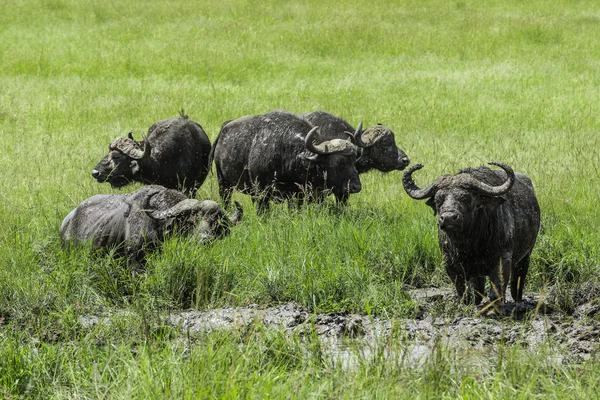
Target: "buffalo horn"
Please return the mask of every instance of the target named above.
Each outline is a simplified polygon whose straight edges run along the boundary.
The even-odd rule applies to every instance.
[[[423,164],[414,165],[404,172],[402,182],[405,190],[408,195],[413,199],[420,200],[432,197],[435,193],[437,189],[438,180],[423,189],[419,188],[415,183],[412,177],[413,172],[419,170],[423,168]]]
[[[305,145],[306,149],[316,154],[325,154],[324,149],[319,146],[314,145],[315,134],[318,129],[319,128],[315,126],[310,130],[306,136],[305,141]]]
[[[498,162],[489,162],[488,164],[497,166],[501,168],[505,171],[507,176],[507,180],[501,185],[497,186],[491,186],[479,180],[475,179],[470,176],[468,178],[468,184],[474,189],[480,193],[484,195],[493,196],[500,196],[506,194],[512,187],[514,183],[515,179],[515,174],[512,168],[504,163]]]
[[[362,133],[362,121],[360,121],[358,126],[354,133],[349,132],[344,130],[344,134],[348,135],[350,140],[353,144],[355,144],[360,147],[365,147],[360,144],[363,142],[358,142],[357,138],[359,138]]]
[[[364,131],[362,129],[362,121],[361,121],[354,135],[355,137],[356,142],[359,147],[368,147],[374,144],[375,143],[370,141],[366,143],[363,139],[363,135]]]
[[[355,137],[353,133],[346,131],[342,132],[348,137],[348,141],[349,140],[354,144],[356,144]]]
[[[368,147],[372,146],[380,140],[386,136],[393,135],[389,129],[379,123],[377,126],[370,127],[356,136],[357,145],[361,147]]]
[[[146,158],[150,156],[151,152],[151,145],[149,144],[147,136],[143,133],[142,134],[142,143],[144,144],[144,148],[142,157],[140,158]]]
[[[319,154],[331,154],[346,151],[350,147],[354,148],[354,146],[350,140],[340,139],[334,139],[325,141],[317,145],[314,144],[314,135],[317,128],[318,127],[314,127],[307,135],[305,141],[305,145],[306,149],[314,153]]]
[[[196,199],[186,199],[165,210],[155,210],[147,213],[152,219],[166,219],[180,216],[184,214],[190,215],[200,213],[204,214],[214,209],[219,207],[218,203],[211,200],[200,201]]]
[[[137,145],[134,140],[127,138],[120,137],[116,139],[111,143],[110,148],[118,150],[130,157],[130,158],[138,160],[150,156],[151,147],[143,135],[144,150],[139,149]]]

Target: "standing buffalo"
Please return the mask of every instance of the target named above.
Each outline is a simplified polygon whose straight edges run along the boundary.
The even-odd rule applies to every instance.
[[[363,173],[375,169],[383,172],[387,172],[395,170],[403,170],[410,162],[409,158],[402,150],[398,148],[395,142],[394,133],[388,128],[380,124],[372,127],[368,128],[363,132],[361,122],[356,130],[345,120],[324,111],[316,111],[302,114],[299,116],[315,126],[319,126],[324,139],[345,138],[354,136],[354,142],[359,148],[356,166],[359,173]]]
[[[94,249],[117,248],[119,254],[138,261],[143,259],[146,251],[160,245],[168,234],[175,231],[185,234],[194,234],[203,241],[221,237],[229,234],[231,226],[235,225],[242,219],[243,210],[236,201],[236,212],[229,219],[216,202],[209,200],[201,201],[189,198],[181,192],[156,185],[148,185],[131,194],[96,195],[85,200],[65,217],[62,223],[60,235],[64,243],[75,243],[91,241]]]
[[[130,133],[128,138],[119,137],[109,145],[109,152],[96,166],[92,171],[92,176],[99,182],[107,181],[115,188],[120,188],[132,182],[140,182],[146,184],[157,184],[174,189],[179,189],[194,197],[197,190],[203,183],[210,169],[209,158],[211,145],[208,137],[200,125],[184,116],[179,116],[153,123],[148,132],[148,137],[139,142],[135,141]]]
[[[275,200],[288,199],[295,197],[301,200],[307,196],[321,200],[327,193],[332,192],[338,201],[344,203],[350,194],[359,192],[361,188],[358,172],[355,165],[357,148],[349,139],[320,140],[317,127],[295,115],[284,111],[274,111],[263,115],[249,116],[226,122],[215,140],[211,157],[215,162],[221,198],[228,204],[233,188],[251,194],[258,207],[259,213],[267,210],[271,199]]]
[[[413,172],[422,168],[421,164],[413,166],[404,173],[403,185],[410,197],[417,200],[428,199],[426,203],[438,214],[438,239],[447,273],[454,283],[459,296],[468,301],[474,296],[475,304],[480,304],[485,287],[485,276],[490,277],[491,287],[489,294],[490,300],[503,304],[507,285],[510,279],[512,296],[515,302],[521,302],[532,249],[540,227],[540,210],[531,181],[527,176],[515,172],[507,165],[495,161],[488,164],[499,166],[505,171],[493,170],[486,167],[463,169],[453,176],[443,175],[424,189],[417,187],[412,177]],[[464,297],[467,280],[471,285],[468,295]]]

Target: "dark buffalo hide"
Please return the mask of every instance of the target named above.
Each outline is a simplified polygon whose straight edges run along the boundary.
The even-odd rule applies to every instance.
[[[455,175],[443,175],[425,189],[418,188],[412,177],[413,172],[423,167],[419,164],[412,167],[404,173],[403,184],[406,191],[413,199],[427,199],[427,203],[434,211],[438,219],[438,239],[447,273],[455,285],[458,295],[469,301],[472,297],[478,305],[485,289],[485,278],[489,276],[491,283],[489,295],[491,301],[503,303],[507,286],[510,281],[512,298],[517,302],[521,301],[531,254],[540,226],[540,211],[531,180],[523,174],[516,173],[507,165],[500,163],[489,163],[498,166],[504,170],[492,170],[486,167],[463,169]],[[465,293],[467,282],[472,289]]]
[[[250,194],[257,203],[260,212],[268,209],[269,201],[294,198],[320,200],[329,193],[333,193],[337,200],[344,203],[350,194],[359,192],[361,188],[358,172],[355,165],[357,148],[349,138],[341,139],[323,140],[320,136],[319,129],[296,115],[283,111],[274,111],[266,114],[244,117],[224,123],[214,143],[212,157],[214,159],[221,196],[227,203],[234,189]]]
[[[389,172],[395,170],[402,170],[411,162],[405,152],[398,148],[395,142],[395,135],[389,128],[381,124],[368,128],[362,132],[362,121],[356,130],[348,122],[341,118],[323,111],[315,111],[302,114],[299,116],[315,126],[319,126],[324,139],[344,138],[353,137],[353,141],[359,148],[356,164],[358,172],[362,174],[373,169],[383,172]]]
[[[74,244],[90,241],[94,249],[117,249],[119,254],[139,261],[143,259],[146,252],[160,245],[168,234],[177,232],[184,235],[194,235],[203,242],[228,235],[231,227],[242,219],[242,207],[236,202],[237,211],[229,219],[215,201],[190,199],[184,193],[156,185],[148,185],[131,194],[95,195],[85,200],[67,215],[62,223],[60,232],[61,238],[65,244]]]
[[[92,171],[92,176],[99,182],[109,182],[113,188],[119,188],[134,182],[140,182],[146,184],[158,184],[169,188],[181,190],[193,197],[204,181],[210,169],[209,158],[211,147],[210,140],[200,125],[184,116],[179,116],[154,123],[148,131],[148,136],[140,142],[135,141],[130,133],[128,138],[120,137],[114,140],[109,146],[109,152],[95,167]]]

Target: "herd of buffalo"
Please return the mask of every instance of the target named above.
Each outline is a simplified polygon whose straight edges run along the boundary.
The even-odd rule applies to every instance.
[[[393,132],[381,124],[363,130],[361,122],[356,129],[343,119],[323,111],[295,114],[283,111],[274,111],[262,115],[248,116],[225,122],[212,145],[202,126],[183,115],[154,123],[141,141],[136,141],[130,132],[128,138],[120,137],[110,143],[108,153],[91,172],[97,182],[108,182],[116,189],[133,182],[147,184],[133,193],[96,195],[85,200],[66,216],[61,226],[61,238],[65,244],[90,242],[95,249],[112,249],[131,260],[142,261],[147,251],[160,245],[166,236],[173,233],[195,235],[205,242],[227,235],[243,216],[242,206],[237,202],[231,216],[226,214],[234,190],[250,195],[260,215],[268,212],[270,203],[284,201],[294,204],[323,201],[328,194],[333,194],[340,205],[346,204],[350,194],[362,191],[360,175],[372,169],[386,172],[405,169],[411,161],[396,145]],[[489,301],[502,305],[509,280],[513,301],[521,301],[531,253],[540,227],[540,211],[531,180],[502,162],[490,162],[501,169],[491,169],[485,166],[464,169],[453,175],[442,175],[426,188],[417,187],[411,175],[424,166],[417,164],[406,170],[402,180],[405,191],[413,199],[426,201],[438,217],[438,239],[446,271],[456,287],[457,294],[467,302],[481,303],[485,289],[486,277],[490,277]],[[196,200],[196,192],[205,180],[214,162],[223,208],[214,200]]]

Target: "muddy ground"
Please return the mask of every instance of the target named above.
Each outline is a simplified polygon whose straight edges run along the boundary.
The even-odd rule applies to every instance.
[[[350,365],[357,364],[359,358],[370,357],[391,335],[401,338],[401,342],[406,344],[402,357],[412,363],[421,364],[440,344],[456,354],[479,358],[495,353],[500,346],[517,346],[535,351],[542,345],[556,350],[560,362],[580,362],[591,358],[600,353],[600,304],[596,299],[577,305],[568,313],[557,311],[551,297],[541,298],[536,296],[528,297],[516,307],[514,302],[507,301],[503,316],[487,312],[492,309],[484,305],[473,309],[473,316],[440,317],[439,305],[458,304],[450,289],[418,289],[410,292],[412,299],[420,305],[416,318],[390,319],[340,312],[336,313],[312,314],[306,309],[294,303],[290,303],[270,308],[262,308],[256,305],[234,308],[222,308],[203,311],[187,311],[169,314],[165,318],[166,322],[191,334],[233,329],[244,329],[257,322],[268,328],[303,335],[317,333],[334,361]],[[88,316],[79,320],[84,325],[94,325],[101,322],[104,318],[97,316]],[[357,344],[362,350],[357,354]]]

